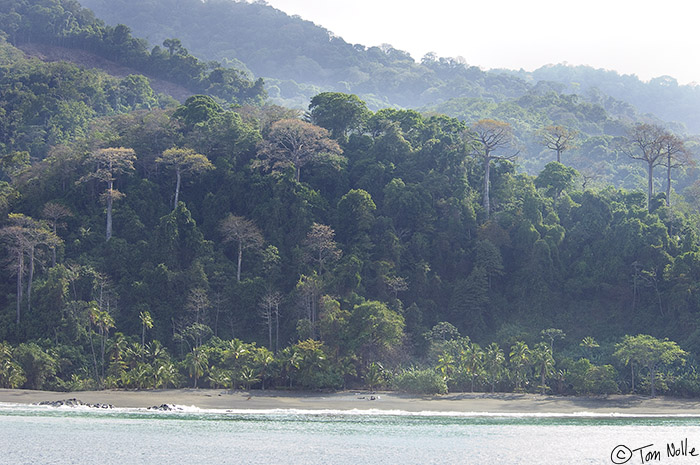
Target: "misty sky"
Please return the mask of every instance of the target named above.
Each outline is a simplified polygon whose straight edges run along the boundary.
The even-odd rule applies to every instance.
[[[329,30],[350,42],[369,46],[387,43],[398,49],[408,51],[418,62],[428,51],[444,57],[464,57],[469,64],[485,68],[534,69],[547,64],[567,63],[615,70],[622,74],[636,74],[642,81],[664,75],[674,76],[681,84],[700,81],[700,36],[698,32],[698,18],[692,1],[684,0],[649,1],[645,0],[590,0],[582,1],[560,0],[526,0],[484,1],[432,0],[421,2],[390,0],[266,0],[270,5],[292,15],[296,14]]]

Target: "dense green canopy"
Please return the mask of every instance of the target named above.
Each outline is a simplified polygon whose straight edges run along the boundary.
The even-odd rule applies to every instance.
[[[0,386],[61,389],[100,387],[153,388],[172,386],[339,388],[345,386],[395,387],[430,392],[473,389],[571,393],[666,392],[682,395],[700,395],[695,359],[700,353],[700,247],[697,190],[675,182],[674,201],[668,206],[662,193],[647,199],[646,190],[590,182],[589,174],[568,164],[568,153],[530,176],[513,146],[503,156],[489,155],[488,171],[478,141],[490,135],[484,128],[507,128],[514,147],[520,138],[535,141],[551,121],[522,114],[513,106],[485,106],[474,110],[478,120],[393,108],[371,111],[358,95],[322,92],[308,102],[308,122],[289,110],[262,103],[263,93],[225,98],[211,87],[213,73],[199,75],[200,93],[179,104],[154,92],[144,76],[113,77],[65,63],[49,64],[27,59],[5,41],[0,86],[0,255],[10,265],[0,271]],[[93,26],[102,32],[79,42],[74,34],[51,34],[41,39],[95,44],[109,36],[116,56],[170,59],[184,53],[178,41],[167,41],[166,50],[143,53],[124,28],[109,28],[75,8],[77,36]],[[581,147],[622,171],[610,136],[582,138]],[[621,139],[629,126],[573,99],[570,107],[611,124]],[[644,345],[664,349],[644,359],[633,334],[644,334]],[[36,4],[11,2],[20,18]],[[501,115],[522,115],[517,125]],[[636,372],[628,379],[626,365],[634,363]],[[64,3],[47,1],[49,13]]]

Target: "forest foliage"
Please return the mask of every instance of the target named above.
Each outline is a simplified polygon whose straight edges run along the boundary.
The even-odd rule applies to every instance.
[[[680,84],[671,76],[659,76],[646,83],[634,75],[620,75],[614,71],[595,69],[588,66],[546,65],[532,72],[507,70],[484,71],[463,57],[441,57],[433,52],[416,58],[388,44],[373,46],[348,43],[331,31],[297,16],[289,16],[262,1],[137,0],[83,0],[83,5],[90,8],[111,25],[127,24],[139,35],[157,43],[176,36],[197,56],[238,67],[242,65],[268,82],[268,91],[277,103],[304,109],[314,95],[324,91],[333,91],[356,94],[374,110],[390,106],[415,109],[455,100],[457,106],[462,98],[476,99],[486,103],[500,103],[517,100],[530,93],[553,91],[559,94],[576,94],[587,103],[600,106],[617,118],[633,112],[641,117],[651,115],[679,125],[692,134],[700,134],[700,121],[697,110],[700,105],[700,86]],[[476,44],[465,44],[465,52]],[[465,19],[464,27],[469,28],[469,19]],[[477,46],[489,47],[487,41]]]
[[[372,111],[358,95],[325,91],[309,99],[307,114],[262,102],[263,92],[248,100],[225,100],[219,95],[196,94],[179,104],[153,93],[142,75],[119,79],[64,63],[48,64],[26,59],[8,43],[3,43],[2,126],[0,205],[3,268],[0,295],[0,386],[52,389],[197,387],[256,388],[391,388],[434,393],[463,390],[551,392],[565,394],[632,392],[700,395],[696,361],[700,351],[700,248],[697,187],[680,184],[682,158],[666,144],[676,136],[667,128],[616,120],[616,155],[637,166],[635,135],[643,134],[659,160],[640,189],[593,184],[569,163],[566,147],[558,156],[542,136],[562,133],[546,119],[518,127],[484,108],[476,123],[432,112],[387,108]],[[533,176],[518,169],[526,137],[553,160]],[[486,148],[492,135],[508,135],[508,145]],[[119,89],[141,82],[130,95]],[[666,173],[674,183],[665,194]]]
[[[85,50],[136,70],[142,74],[154,76],[182,85],[193,93],[206,93],[228,103],[249,103],[261,101],[265,96],[262,79],[253,81],[242,71],[213,62],[203,62],[188,52],[179,39],[171,38],[150,48],[148,41],[134,37],[129,27],[123,24],[112,27],[95,18],[93,12],[83,7],[75,0],[3,0],[0,4],[0,25],[10,43],[16,45],[35,42]]]
[[[115,1],[85,0],[84,4],[97,12],[111,24],[128,24],[139,34],[158,42],[177,36],[194,54],[264,77],[271,103],[305,110],[313,97],[324,92],[338,92],[357,95],[373,112],[388,107],[449,115],[470,124],[486,118],[494,118],[510,123],[523,148],[518,168],[536,176],[551,159],[550,153],[538,140],[536,131],[547,126],[565,126],[578,132],[578,141],[569,153],[568,163],[593,182],[634,189],[644,187],[646,179],[643,169],[619,152],[617,144],[629,125],[639,121],[670,126],[673,131],[687,137],[700,132],[696,109],[700,104],[700,86],[680,86],[672,78],[662,77],[646,83],[633,76],[621,76],[613,71],[596,70],[589,67],[546,66],[532,73],[499,70],[485,71],[461,58],[440,57],[431,52],[416,60],[408,54],[387,44],[371,47],[348,43],[328,30],[296,16],[292,17],[262,2],[207,1],[189,0]],[[694,183],[694,176],[679,175],[678,181],[684,188]]]

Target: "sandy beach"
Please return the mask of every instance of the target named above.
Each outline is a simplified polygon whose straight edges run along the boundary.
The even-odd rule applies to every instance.
[[[587,412],[603,414],[614,413],[633,415],[653,414],[658,415],[700,415],[700,399],[684,399],[661,397],[651,398],[643,396],[617,395],[601,397],[567,397],[504,393],[500,394],[462,393],[425,397],[404,395],[392,392],[371,393],[359,391],[349,391],[329,393],[308,393],[277,391],[234,391],[206,389],[184,389],[141,391],[108,390],[102,391],[55,392],[24,390],[0,389],[0,402],[27,404],[76,398],[85,403],[102,403],[124,408],[146,408],[163,404],[189,406],[194,406],[205,409],[260,409],[344,410],[363,409],[397,410],[411,412],[431,411],[440,412],[539,413],[560,413],[565,414]]]

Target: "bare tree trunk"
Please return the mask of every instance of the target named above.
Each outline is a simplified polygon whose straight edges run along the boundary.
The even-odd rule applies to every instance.
[[[179,169],[177,169],[176,172],[176,188],[175,193],[173,211],[177,208],[179,198],[179,194],[181,183],[181,173]]]
[[[221,303],[221,298],[219,294],[217,292],[216,296],[217,300],[216,299],[216,304],[215,321],[213,331],[214,329],[214,336],[218,337],[218,328],[219,318]]]
[[[113,197],[112,199],[113,189],[113,182],[110,181],[109,186],[107,199],[107,208],[106,231],[106,241],[110,240],[112,236],[112,205]]]
[[[667,156],[667,175],[666,198],[666,207],[670,207],[671,186],[672,180],[671,178],[672,160],[670,152]]]
[[[490,157],[486,154],[484,164],[484,171],[483,194],[483,206],[487,220],[490,215],[490,191],[489,193],[490,185]]]
[[[105,340],[106,338],[105,333],[106,333],[104,329],[101,329],[101,385],[105,384],[104,383],[105,373]]]
[[[312,324],[311,326],[312,338],[316,340],[316,326],[317,306],[316,308],[317,302],[316,292],[315,290],[312,294],[311,309],[311,314],[312,316],[311,320]]]
[[[269,343],[268,346],[271,350],[273,349],[272,340],[272,308],[271,306],[267,309],[267,313],[268,331],[268,339]]]
[[[237,282],[240,282],[241,271],[242,255],[242,242],[243,241],[239,240],[238,254],[237,261]]]
[[[545,369],[543,368],[541,372],[541,394],[544,395],[546,394],[545,375]]]
[[[16,322],[19,326],[20,322],[21,308],[21,303],[23,295],[23,288],[22,278],[24,270],[24,252],[20,249],[18,252],[17,282],[17,293],[16,316]]]
[[[277,354],[279,346],[279,305],[280,304],[276,303],[275,310],[276,330],[275,353],[276,354]]]
[[[91,348],[91,352],[93,357],[93,361],[94,369],[95,380],[99,382],[99,378],[97,366],[97,361],[94,346],[92,334],[93,333],[92,328],[92,324],[88,329],[89,339]]]
[[[653,164],[649,162],[648,167],[648,210],[650,210],[651,209],[653,193]]]
[[[635,380],[634,367],[634,363],[631,363],[632,384],[631,386],[632,388],[632,393],[636,392],[635,391]]]
[[[27,309],[29,313],[31,310],[31,295],[33,279],[34,271],[34,247],[33,245],[29,247],[30,261],[29,265],[28,284],[27,289],[28,307]]]
[[[56,267],[56,257],[57,253],[55,244],[51,246],[52,252],[52,267]],[[57,235],[57,226],[56,222],[54,222],[53,227],[53,233],[56,237]]]

